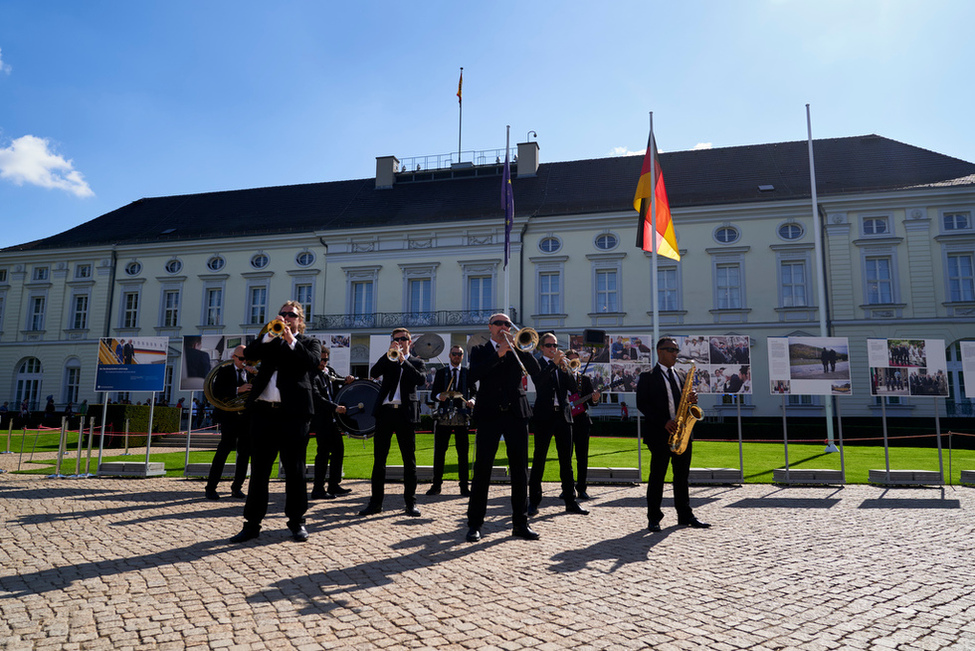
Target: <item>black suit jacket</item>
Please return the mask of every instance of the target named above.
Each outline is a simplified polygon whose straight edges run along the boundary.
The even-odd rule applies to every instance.
[[[248,399],[248,406],[252,405],[267,387],[274,372],[278,371],[277,386],[281,394],[282,407],[288,410],[290,416],[301,417],[310,417],[315,413],[311,378],[316,373],[320,358],[321,343],[317,339],[298,334],[293,351],[281,336],[264,343],[260,340],[253,341],[245,348],[244,355],[247,360],[260,361],[260,366]]]
[[[538,362],[530,353],[515,351],[499,359],[493,342],[489,341],[484,344],[473,348],[470,353],[469,381],[477,384],[476,402],[473,413],[474,418],[480,420],[488,420],[507,414],[523,418],[530,418],[532,413],[522,381],[523,372],[513,355],[517,354],[531,377],[535,379],[541,371]]]
[[[652,449],[656,447],[669,449],[669,435],[665,428],[667,422],[671,420],[667,395],[666,391],[671,391],[669,384],[659,365],[654,366],[653,371],[641,373],[637,382],[636,401],[637,407],[647,420],[647,426],[643,431],[644,442]],[[678,386],[682,388],[686,374],[675,369]],[[678,399],[675,397],[675,411],[678,406]]]
[[[431,401],[438,402],[438,398],[439,394],[447,390],[451,383],[453,368],[448,365],[437,370],[435,374],[431,389],[430,397]],[[455,385],[451,386],[450,390],[458,392],[462,395],[464,400],[469,400],[475,393],[474,383],[469,381],[469,369],[466,367],[460,367],[458,375],[459,382]],[[464,406],[458,399],[454,399],[454,406],[460,408]],[[444,406],[449,406],[452,401],[447,401]]]
[[[536,420],[544,422],[552,420],[557,413],[553,409],[556,399],[563,413],[565,413],[567,422],[572,423],[571,414],[566,412],[567,398],[569,393],[574,393],[579,389],[576,380],[569,374],[547,359],[539,360],[541,370],[537,377],[533,377],[536,390],[536,401],[533,409]]]
[[[312,377],[312,386],[315,409],[315,416],[312,431],[319,433],[334,425],[335,408],[339,405],[335,400],[341,383],[330,379],[330,374],[324,371],[319,371]]]
[[[417,391],[417,387],[424,385],[426,381],[423,361],[417,357],[411,356],[402,363],[391,361],[385,354],[370,368],[370,377],[375,378],[381,377],[380,392],[375,404],[373,414],[378,415],[379,409],[385,400],[394,394],[398,377],[401,401],[406,409],[411,422],[418,423],[420,419],[420,403]]]
[[[212,390],[215,398],[225,403],[230,401],[237,396],[237,388],[246,382],[239,382],[237,370],[234,364],[230,363],[223,366],[217,370],[213,381]],[[235,412],[214,408],[213,419],[219,424],[243,417],[243,410]]]

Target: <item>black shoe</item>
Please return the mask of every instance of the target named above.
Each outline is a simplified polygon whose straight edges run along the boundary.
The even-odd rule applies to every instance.
[[[691,519],[679,521],[678,525],[684,526],[688,526],[692,528],[697,528],[702,529],[709,528],[712,526],[708,523],[703,522],[694,517],[689,518]]]
[[[564,491],[559,494],[558,499],[563,500],[567,499],[565,498],[567,497],[565,492]],[[568,496],[570,499],[574,499],[574,492]]]
[[[207,488],[205,492],[205,496],[207,500],[215,501],[220,499],[219,493],[214,489]]]
[[[406,514],[415,517],[420,517],[421,514],[419,510],[415,505],[409,504],[405,506],[405,510]]]
[[[538,540],[541,536],[532,529],[527,524],[513,527],[512,535],[518,537],[528,540]]]
[[[238,499],[246,499],[246,494],[240,489],[233,489],[231,495],[231,497]]]
[[[377,505],[370,503],[364,509],[360,510],[358,514],[361,516],[366,516],[380,513],[383,509],[381,505]]]
[[[260,526],[253,526],[245,523],[245,524],[241,531],[230,539],[229,542],[234,543],[242,543],[258,537],[260,532]]]
[[[466,535],[466,540],[471,543],[478,542],[481,538],[480,531],[476,528],[470,528]]]
[[[529,516],[533,516],[537,515],[539,511],[538,506],[538,504],[530,504],[527,513]]]
[[[440,484],[434,484],[431,488],[426,491],[426,495],[431,496],[440,495],[442,490]]]
[[[324,489],[314,489],[310,495],[310,499],[334,499],[335,495],[325,491]]]
[[[297,542],[307,542],[309,535],[307,530],[304,525],[299,525],[296,527],[289,527],[292,533],[292,539]]]
[[[648,526],[648,530],[652,532],[658,532],[662,531],[659,521],[653,522],[655,521],[650,521]]]
[[[584,515],[588,515],[590,511],[584,508],[577,503],[573,500],[574,501],[567,502],[565,508],[565,513],[572,513]]]
[[[577,500],[581,501],[590,500],[591,498],[589,494],[585,491],[578,491],[577,494]]]
[[[352,490],[339,486],[335,486],[329,488],[328,492],[335,496],[347,495],[352,492]]]
[[[469,489],[466,485],[461,485],[460,488],[460,495],[463,496],[468,497],[472,494],[471,493]]]

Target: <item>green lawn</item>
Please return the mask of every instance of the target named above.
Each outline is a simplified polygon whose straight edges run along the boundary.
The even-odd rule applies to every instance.
[[[743,447],[745,483],[772,483],[772,470],[785,466],[785,447],[778,443],[745,443]],[[637,467],[637,443],[632,439],[593,437],[590,444],[590,467]],[[22,457],[21,472],[49,475],[54,472],[54,460],[29,462],[32,447],[36,452],[57,451],[58,433],[42,433],[37,437],[29,430],[25,439],[18,433],[10,435],[9,449]],[[884,447],[862,446],[845,446],[844,455],[847,483],[862,484],[867,482],[869,469],[885,469]],[[739,448],[737,442],[695,441],[692,467],[739,468]],[[822,444],[790,444],[788,448],[790,468],[840,469],[840,453],[825,453]],[[891,447],[889,451],[891,469],[939,470],[937,448]],[[372,464],[372,440],[345,439],[345,478],[364,479],[370,476]],[[154,447],[150,460],[165,462],[167,476],[182,477],[186,450]],[[950,484],[958,484],[961,469],[975,469],[975,450],[954,450],[951,455]],[[433,462],[433,434],[417,434],[417,465],[431,466]],[[77,433],[72,433],[68,441],[68,453],[62,463],[61,474],[74,474],[77,455]],[[550,448],[545,477],[546,481],[559,481],[554,442]],[[118,449],[105,449],[102,461],[141,460],[145,457],[123,456]],[[453,446],[447,455],[446,480],[457,479],[456,455]],[[191,463],[210,462],[213,451],[193,451],[188,458]],[[943,438],[943,464],[946,478],[949,472],[948,438]],[[394,441],[388,460],[389,465],[400,465],[402,461]],[[641,452],[642,462],[641,476],[645,479],[648,471],[649,453],[644,446]],[[495,464],[506,465],[505,448],[502,442]],[[314,441],[309,445],[308,462],[313,462],[316,449]],[[8,449],[6,433],[0,435],[0,451]],[[97,461],[97,448],[92,451],[92,471]],[[88,450],[82,449],[82,471]]]

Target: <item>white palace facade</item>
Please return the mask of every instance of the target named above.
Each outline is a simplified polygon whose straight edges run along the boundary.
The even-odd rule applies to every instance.
[[[369,338],[405,324],[415,333],[446,333],[455,344],[482,330],[491,312],[509,311],[518,325],[556,331],[562,341],[587,329],[649,336],[653,329],[650,296],[651,258],[634,244],[638,217],[631,204],[643,158],[623,157],[540,164],[538,143],[519,143],[512,173],[516,209],[508,273],[509,305],[504,306],[504,225],[500,199],[503,150],[466,163],[438,166],[425,160],[379,157],[375,178],[142,199],[54,236],[0,250],[0,398],[13,408],[26,396],[38,410],[50,394],[58,404],[101,401],[93,389],[99,337],[171,337],[165,399],[190,398],[178,381],[183,335],[256,333],[287,298],[304,303],[311,330],[350,333],[353,372],[363,378],[369,363]],[[807,142],[788,142],[661,154],[682,260],[659,259],[659,333],[677,335],[747,335],[751,339],[753,394],[741,399],[746,416],[782,416],[782,398],[770,395],[766,338],[776,336],[832,336],[849,338],[853,395],[841,396],[843,417],[878,415],[879,401],[870,395],[866,358],[867,337],[939,339],[945,341],[951,395],[939,413],[970,411],[958,354],[960,340],[975,339],[975,164],[874,135],[814,141],[818,205],[812,209]],[[888,415],[931,418],[935,407],[931,399],[889,399]],[[824,397],[790,396],[787,408],[791,415],[824,416]],[[730,396],[707,396],[701,400],[707,410],[738,410]],[[818,305],[820,263],[826,267],[825,305]],[[814,242],[817,228],[822,235],[821,260]],[[826,333],[820,330],[820,309],[825,309]]]

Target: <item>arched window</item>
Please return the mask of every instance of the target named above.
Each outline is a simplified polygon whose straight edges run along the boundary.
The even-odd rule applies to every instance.
[[[16,378],[16,392],[15,403],[18,409],[25,398],[28,402],[28,408],[33,411],[39,407],[39,398],[42,375],[42,367],[39,359],[31,357],[24,360],[19,367]]]

